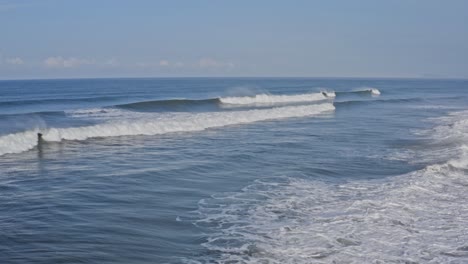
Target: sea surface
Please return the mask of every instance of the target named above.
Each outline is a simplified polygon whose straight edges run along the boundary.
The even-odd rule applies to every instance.
[[[468,80],[271,78],[183,78],[179,79],[99,79],[0,81],[0,263],[279,263],[468,263]]]

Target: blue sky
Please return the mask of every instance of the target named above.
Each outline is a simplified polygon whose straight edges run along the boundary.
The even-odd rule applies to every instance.
[[[257,0],[218,1],[212,0],[134,0],[41,0],[0,0],[0,79],[102,77],[173,77],[196,76],[262,76],[345,77],[397,77],[468,78],[468,0],[361,0],[357,1],[341,0],[293,0],[289,1]]]

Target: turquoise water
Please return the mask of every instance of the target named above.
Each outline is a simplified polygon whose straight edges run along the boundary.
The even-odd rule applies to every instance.
[[[116,79],[0,81],[0,263],[374,263],[464,263],[468,261],[468,80],[421,80],[257,78],[189,78],[185,79]],[[38,141],[37,132],[42,134],[42,140]]]

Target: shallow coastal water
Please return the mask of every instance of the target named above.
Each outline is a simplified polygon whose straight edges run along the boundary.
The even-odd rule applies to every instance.
[[[123,79],[0,81],[0,263],[466,263],[468,257],[468,80],[425,80],[257,78],[188,78],[184,79]],[[43,133],[43,140],[38,144],[37,135]]]

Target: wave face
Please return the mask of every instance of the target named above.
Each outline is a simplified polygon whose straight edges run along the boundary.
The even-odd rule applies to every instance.
[[[237,105],[241,105],[270,104],[281,104],[290,103],[309,102],[313,102],[328,99],[323,93],[311,93],[309,94],[287,95],[279,95],[259,94],[254,96],[234,97],[223,97],[219,98],[220,102],[224,104]]]
[[[117,108],[139,111],[167,110],[173,111],[182,110],[189,111],[196,110],[197,107],[204,107],[206,108],[210,106],[209,110],[211,110],[218,105],[220,101],[216,97],[211,99],[202,99],[198,100],[192,99],[180,99],[158,100],[146,101],[124,104],[116,105]]]
[[[316,115],[326,111],[330,111],[334,110],[334,106],[330,103],[322,103],[324,104],[312,105],[281,107],[269,109],[225,112],[201,113],[173,114],[161,115],[132,113],[125,119],[118,121],[114,119],[105,123],[89,126],[66,128],[50,128],[41,132],[45,141],[56,142],[64,140],[84,140],[89,138],[137,135],[153,135],[177,132],[199,131],[207,129],[232,125],[252,123],[260,121],[278,119]],[[37,145],[37,130],[21,133],[11,134],[6,136],[0,137],[0,155],[11,153],[18,153],[31,149]],[[107,113],[96,110],[91,110],[87,112],[76,112],[73,114],[99,115]],[[116,112],[110,112],[111,116]]]
[[[200,220],[195,222],[197,226],[213,230],[212,234],[202,246],[218,254],[217,263],[323,263],[366,263],[370,260],[385,263],[465,263],[468,259],[468,237],[466,230],[468,223],[468,197],[465,192],[468,185],[468,112],[459,112],[437,121],[444,123],[422,133],[430,134],[434,145],[441,147],[452,141],[449,154],[444,147],[437,152],[437,158],[445,154],[447,160],[404,175],[383,179],[336,182],[286,177],[257,181],[240,192],[214,196],[210,199],[202,199],[199,203]]]

